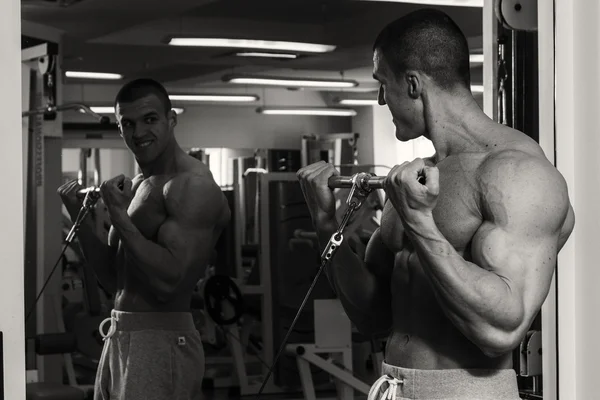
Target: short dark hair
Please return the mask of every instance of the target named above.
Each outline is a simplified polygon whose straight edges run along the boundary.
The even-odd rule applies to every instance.
[[[433,78],[436,83],[444,89],[450,90],[458,85],[470,87],[469,49],[466,37],[455,22],[445,13],[435,9],[425,8],[410,13],[390,23],[379,33],[372,50],[379,50],[391,67],[399,72],[404,72],[411,69],[421,71]]]
[[[168,93],[162,84],[152,79],[146,78],[139,78],[126,83],[119,91],[115,99],[115,107],[120,103],[132,102],[151,94],[155,94],[162,102],[165,108],[165,114],[172,109],[172,105]]]

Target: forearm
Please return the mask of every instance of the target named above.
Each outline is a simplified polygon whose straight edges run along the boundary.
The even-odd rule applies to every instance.
[[[79,246],[88,266],[92,269],[97,279],[104,288],[109,292],[114,293],[117,288],[117,279],[115,265],[116,250],[110,247],[102,241],[95,232],[92,222],[87,218],[81,224],[77,235]]]
[[[336,292],[348,316],[361,333],[366,334],[382,333],[390,328],[392,323],[391,304],[391,292],[389,280],[383,281],[370,272],[363,261],[353,252],[347,242],[343,241],[341,245],[335,253],[330,263],[324,270],[332,286]],[[335,228],[331,227],[322,227],[317,229],[321,250],[325,248]]]
[[[513,346],[513,334],[521,325],[523,314],[523,307],[519,299],[514,296],[508,283],[500,276],[464,259],[447,240],[438,229],[431,217],[424,217],[407,224],[407,233],[415,247],[423,268],[430,280],[434,291],[444,312],[458,329],[482,349],[491,349]]]
[[[164,295],[177,285],[180,279],[180,273],[181,269],[178,265],[178,261],[169,250],[145,238],[133,223],[125,210],[111,210],[110,215],[113,226],[117,233],[123,247],[127,264],[133,274],[146,283],[160,295]]]

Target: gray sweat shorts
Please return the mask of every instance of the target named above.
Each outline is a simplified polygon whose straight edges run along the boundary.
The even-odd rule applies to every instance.
[[[113,310],[110,317],[101,324],[100,331],[104,337],[104,345],[96,376],[94,395],[94,400],[194,400],[201,399],[201,389],[204,372],[204,352],[199,332],[195,328],[191,314],[184,312],[150,313],[133,313]],[[106,333],[105,324],[111,324]]]
[[[469,369],[427,370],[421,370],[398,367],[382,362],[382,377],[377,380],[371,388],[368,400],[390,399],[395,400],[519,400],[519,395],[515,370],[510,369],[498,370]]]

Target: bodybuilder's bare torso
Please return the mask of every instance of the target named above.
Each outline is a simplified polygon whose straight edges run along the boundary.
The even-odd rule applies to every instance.
[[[132,272],[133,265],[128,262],[125,250],[120,242],[117,232],[111,227],[108,238],[110,247],[117,247],[115,266],[117,277],[117,292],[115,296],[115,310],[146,312],[170,312],[189,311],[192,291],[187,291],[177,294],[173,300],[166,303],[157,301],[156,297],[148,288],[147,284]],[[133,185],[134,197],[128,209],[128,213],[133,223],[146,239],[156,243],[159,229],[168,217],[165,202],[164,190],[169,181],[174,178],[176,174],[158,175],[143,179],[140,175],[133,179]],[[187,171],[212,178],[209,168],[202,164],[199,164]],[[218,213],[222,210],[207,210],[207,212]],[[207,266],[198,266],[199,269]]]
[[[418,256],[404,231],[400,218],[390,202],[386,202],[381,221],[381,235],[383,243],[395,254],[395,258],[391,282],[393,326],[386,348],[386,363],[408,368],[425,369],[479,368],[503,369],[512,367],[512,357],[511,353],[495,358],[489,358],[457,329],[445,315],[426,276]],[[447,157],[436,165],[439,170],[440,193],[433,216],[439,230],[460,255],[467,261],[471,261],[471,240],[483,221],[480,194],[477,181],[478,167],[492,152],[479,152]],[[544,155],[535,147],[526,142],[518,148],[539,157]],[[506,148],[517,148],[513,145],[505,144]]]

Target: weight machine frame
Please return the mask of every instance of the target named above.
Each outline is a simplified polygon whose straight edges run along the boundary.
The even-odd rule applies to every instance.
[[[62,228],[62,215],[60,211],[60,201],[56,194],[56,189],[60,184],[61,159],[60,154],[60,140],[62,133],[62,120],[60,114],[53,120],[46,120],[42,114],[34,114],[23,119],[24,180],[25,217],[25,286],[25,294],[26,309],[45,280],[61,250]],[[40,65],[51,64],[50,58],[54,58],[54,77],[61,75],[58,48],[56,43],[46,42],[21,50],[22,74],[22,111],[39,108],[45,104],[48,96],[44,71]],[[60,277],[53,278],[36,306],[35,317],[30,325],[26,326],[25,336],[34,336],[40,333],[53,332],[57,331],[54,315],[53,297],[60,294]],[[27,345],[26,368],[38,371],[29,375],[38,376],[41,381],[62,382],[62,369],[55,366],[62,363],[60,356],[38,356]],[[62,93],[61,84],[54,78],[54,91],[51,95],[55,102],[60,101]],[[27,282],[36,282],[33,288],[27,286]]]
[[[314,399],[314,388],[308,364],[311,363],[325,371],[337,380],[338,399],[349,400],[354,397],[354,389],[368,395],[369,386],[352,375],[352,359],[351,326],[349,319],[344,315],[340,324],[341,328],[332,332],[324,318],[315,316],[315,327],[316,343],[290,344],[286,346],[286,350],[294,352],[299,348],[303,348],[303,353],[298,355],[297,359],[304,395]],[[273,331],[273,305],[269,238],[270,234],[270,220],[269,187],[272,182],[297,182],[296,173],[277,173],[262,173],[257,176],[260,191],[259,232],[260,241],[258,263],[260,280],[258,285],[250,285],[242,284],[243,273],[239,251],[241,241],[237,243],[236,272],[236,280],[243,295],[259,295],[261,304],[261,324],[263,348],[261,358],[268,366],[273,364],[275,353]],[[264,364],[261,368],[262,373],[258,375],[248,375],[246,363],[253,361],[252,357],[244,357],[244,352],[239,342],[229,339],[233,361],[242,397],[256,394],[268,369]],[[320,303],[320,309],[342,309],[339,300],[313,300]],[[284,389],[274,384],[272,377],[266,384],[263,393],[267,394],[284,393]],[[243,208],[241,195],[236,195],[235,219],[241,221]],[[242,170],[234,174],[234,187],[236,192],[241,183]],[[331,354],[331,359],[338,361],[338,365],[328,361],[317,355],[324,353]],[[342,335],[347,335],[347,343],[341,345],[335,341]],[[336,339],[325,342],[327,337]],[[241,234],[238,233],[237,239],[241,240]]]

